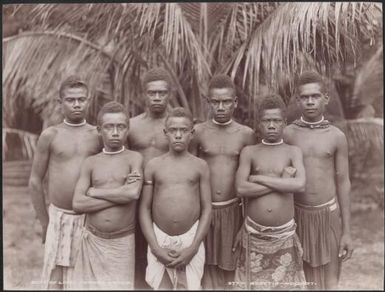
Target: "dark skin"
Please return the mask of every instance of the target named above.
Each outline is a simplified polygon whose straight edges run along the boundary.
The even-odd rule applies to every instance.
[[[308,205],[318,205],[327,202],[333,198],[337,197],[341,211],[342,225],[342,235],[339,242],[339,249],[332,252],[333,258],[326,273],[327,281],[327,286],[331,288],[336,287],[338,281],[336,275],[339,260],[345,261],[351,257],[353,250],[350,228],[350,189],[351,187],[349,177],[347,140],[343,132],[331,125],[327,128],[316,129],[312,129],[290,125],[284,130],[284,139],[288,144],[295,145],[301,148],[304,156],[304,161],[307,178],[305,189],[306,190],[295,195],[296,202]],[[311,83],[300,86],[298,89],[297,104],[301,110],[303,119],[309,122],[316,122],[321,119],[329,98],[319,83]]]
[[[89,156],[95,154],[100,151],[101,147],[96,128],[94,126],[87,124],[77,127],[72,127],[62,122],[61,124],[47,128],[42,133],[39,138],[32,166],[31,176],[29,182],[29,191],[32,198],[32,202],[38,218],[42,227],[42,242],[45,243],[46,234],[49,221],[48,211],[47,213],[43,183],[44,178],[48,173],[48,193],[49,201],[57,207],[69,210],[73,210],[72,201],[76,182],[79,176],[82,162]],[[84,119],[89,101],[86,87],[75,87],[73,88],[65,88],[62,95],[58,101],[60,104],[66,121],[73,124],[80,124]],[[56,267],[53,272],[51,279],[53,281],[61,282],[62,278],[62,267]],[[61,286],[57,285],[51,288],[61,289]]]
[[[169,142],[170,148],[169,152],[148,162],[145,169],[145,181],[152,181],[152,185],[144,185],[140,206],[140,221],[142,229],[153,254],[168,268],[184,268],[196,254],[201,243],[208,230],[211,218],[211,200],[209,180],[209,170],[207,164],[202,160],[190,154],[187,150],[192,134],[192,123],[189,119],[182,117],[172,117],[166,122],[165,134]],[[179,251],[163,248],[157,243],[153,227],[153,222],[162,230],[171,236],[186,233],[199,218],[199,224],[192,245]],[[167,279],[163,279],[162,283],[172,283]],[[166,272],[164,278],[168,277]]]
[[[255,138],[254,131],[250,128],[233,121],[227,125],[215,124],[211,119],[195,126],[195,135],[190,147],[190,152],[205,160],[208,164],[210,169],[212,201],[216,202],[226,201],[235,198],[235,174],[238,167],[240,153],[244,146],[255,144]],[[234,90],[230,88],[214,88],[210,90],[208,101],[213,118],[218,123],[226,123],[232,118],[234,110],[237,105],[237,98],[234,93]]]
[[[111,232],[118,231],[135,223],[135,208],[136,200],[139,198],[142,185],[141,177],[143,160],[140,154],[136,152],[128,150],[122,152],[117,154],[110,154],[100,153],[94,156],[87,158],[82,167],[81,173],[75,189],[73,204],[75,211],[82,213],[87,213],[87,221],[99,230],[103,232]],[[102,137],[106,151],[117,151],[122,147],[127,135],[128,129],[127,117],[122,113],[106,113],[102,119],[102,125],[98,127],[99,133]]]
[[[302,154],[299,148],[288,145],[284,144],[274,146],[261,144],[246,147],[241,151],[240,165],[237,172],[236,180],[237,194],[248,199],[247,201],[246,214],[258,223],[267,226],[279,226],[291,220],[294,216],[293,192],[303,190],[305,183],[305,174],[302,159]],[[275,143],[281,139],[282,134],[282,130],[285,125],[283,117],[280,109],[268,109],[263,111],[260,123],[261,132],[264,139],[270,143]],[[293,167],[296,171],[295,176],[291,177],[283,174],[288,167]]]

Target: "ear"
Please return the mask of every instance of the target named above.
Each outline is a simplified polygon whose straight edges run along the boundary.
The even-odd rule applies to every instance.
[[[163,132],[166,136],[167,132],[166,129],[163,129]]]
[[[101,135],[101,128],[98,124],[96,128],[97,129],[98,135],[102,136]]]
[[[238,98],[236,95],[234,98],[234,108],[237,108],[238,102]]]
[[[191,133],[192,134],[196,133],[195,132],[195,128],[192,128]]]
[[[60,97],[56,99],[59,104],[63,104],[61,103],[63,102],[61,98]]]

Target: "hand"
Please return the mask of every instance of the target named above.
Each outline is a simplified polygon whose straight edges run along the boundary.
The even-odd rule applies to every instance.
[[[166,265],[166,267],[173,268],[179,268],[187,266],[198,251],[198,248],[197,248],[192,245],[179,251],[175,252],[172,253],[174,257],[173,261],[170,263]]]
[[[42,235],[41,233],[42,239],[42,244],[45,244],[46,239],[46,235],[48,227],[48,223],[47,225],[43,224],[45,225],[42,225]]]
[[[241,227],[237,234],[234,241],[232,248],[232,252],[235,252],[240,244],[242,236],[242,229]]]
[[[137,171],[133,171],[133,172],[128,174],[126,178],[126,184],[134,183],[135,182],[139,180],[141,180],[141,176],[140,175]]]
[[[91,187],[87,190],[86,195],[86,196],[93,197],[95,196],[96,190],[95,188]]]
[[[282,178],[290,178],[295,177],[296,171],[297,171],[294,167],[288,166],[290,167],[285,167],[282,173]]]
[[[343,260],[341,261],[345,261],[351,258],[353,251],[353,245],[352,241],[351,236],[347,234],[343,234],[341,237],[339,247],[339,258]]]
[[[169,255],[169,251],[170,252],[168,249],[159,247],[160,248],[153,249],[152,251],[155,256],[162,264],[167,266],[170,263],[175,259]]]

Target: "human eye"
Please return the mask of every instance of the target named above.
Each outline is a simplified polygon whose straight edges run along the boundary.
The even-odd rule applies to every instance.
[[[86,102],[87,98],[85,97],[81,97],[83,98],[79,98],[79,102],[83,103]]]
[[[73,103],[74,102],[74,98],[65,98],[65,101],[68,103]]]
[[[119,130],[125,130],[126,129],[126,125],[122,124],[119,124],[118,127]]]
[[[159,95],[163,97],[165,97],[168,93],[168,91],[166,90],[162,90],[164,91],[159,91]]]

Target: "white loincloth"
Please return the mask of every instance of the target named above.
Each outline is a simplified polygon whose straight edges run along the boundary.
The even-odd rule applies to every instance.
[[[80,243],[81,237],[81,232],[85,217],[84,214],[80,215],[76,215],[74,211],[62,209],[50,204],[49,207],[49,223],[46,235],[44,257],[44,262],[41,281],[42,283],[42,289],[48,289],[52,271],[54,270],[56,266],[61,266],[63,271],[63,288],[68,289],[68,283],[71,282],[74,264]]]
[[[199,222],[199,219],[187,232],[181,235],[171,236],[159,229],[155,223],[153,223],[154,232],[160,247],[173,249],[177,251],[190,246],[194,239]],[[176,269],[170,268],[166,268],[155,256],[148,247],[147,257],[148,265],[146,271],[146,282],[154,289],[159,289],[159,287],[165,271],[167,271],[174,286],[177,284],[177,276]],[[202,241],[197,252],[186,267],[187,290],[196,290],[201,288],[201,280],[203,275],[205,258],[205,249]]]

